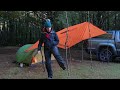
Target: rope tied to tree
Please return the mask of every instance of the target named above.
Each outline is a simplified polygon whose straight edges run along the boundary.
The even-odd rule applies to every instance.
[[[91,38],[90,28],[89,24],[90,26],[90,12],[88,10],[88,25],[89,35],[90,40]],[[90,55],[91,67],[92,69],[92,54],[91,49],[90,50]],[[91,39],[90,41],[90,49],[92,46],[92,44]]]
[[[70,75],[70,69],[69,71],[70,66],[68,60],[68,48],[69,48],[68,45],[67,44],[69,39],[68,32],[69,23],[68,22],[68,18],[67,11],[65,11],[66,15],[66,25],[67,23],[66,27],[67,25],[66,38],[65,44],[66,56],[65,54],[66,59],[67,71],[68,78]],[[69,49],[69,53],[70,53],[70,49]],[[72,54],[70,54],[70,55],[71,55]]]

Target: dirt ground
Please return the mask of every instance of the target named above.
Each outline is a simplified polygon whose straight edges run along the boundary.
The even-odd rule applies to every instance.
[[[2,75],[6,73],[6,71],[10,69],[11,67],[15,67],[15,65],[11,62],[15,61],[15,54],[19,47],[0,47],[0,76],[2,76]],[[0,77],[0,79],[1,78],[3,77]]]
[[[0,79],[45,79],[47,76],[46,72],[43,72],[43,70],[42,65],[38,64],[35,65],[35,66],[20,68],[19,65],[18,65],[12,62],[16,61],[16,59],[15,55],[19,47],[0,47]],[[101,62],[96,60],[95,56],[92,56],[92,60],[91,62],[90,57],[87,53],[83,52],[83,55],[81,50],[71,49],[69,54],[69,50],[68,52],[68,57],[69,57],[71,61],[69,61],[71,65],[72,62],[71,68],[74,68],[74,75],[72,75],[72,78],[78,79],[83,78],[113,78],[115,77],[120,78],[120,69],[114,73],[118,73],[118,76],[115,75],[117,74],[112,75],[113,76],[105,77],[108,75],[104,74],[105,76],[102,75],[100,70],[101,67],[101,70],[106,71],[102,68],[106,68],[107,67],[105,66],[109,64],[105,64],[103,65],[100,63]],[[53,61],[53,70],[55,73],[55,78],[59,79],[63,79],[67,77],[64,77],[67,72],[65,70],[65,72],[61,70],[56,61]],[[92,70],[96,69],[98,73],[97,72],[97,77],[95,71],[93,74],[95,75],[90,75],[92,76],[88,75],[92,73],[88,71],[89,68],[91,70],[91,64],[93,69]],[[120,65],[119,63],[115,63],[115,65],[111,65],[114,64],[113,62],[108,65],[110,66],[116,66],[117,69],[118,67],[119,69]],[[63,57],[66,58],[65,55],[66,54],[65,51],[60,49],[60,51]],[[86,69],[86,70],[81,69],[83,68]],[[76,71],[77,70],[81,71],[80,72]],[[113,69],[115,68],[110,67]],[[108,72],[111,73],[111,72],[112,71]],[[83,61],[82,59],[83,57]],[[114,69],[113,71],[115,71]],[[99,70],[100,72],[98,72]],[[112,74],[108,74],[110,75]],[[76,70],[75,69],[76,67]],[[76,73],[78,74],[75,74]],[[76,75],[78,76],[75,76]]]
[[[15,55],[18,49],[21,47],[11,47],[9,46],[9,47],[0,47],[0,78],[11,78],[11,76],[8,75],[11,75],[12,72],[14,74],[14,68],[16,72],[16,69],[19,69],[19,65],[17,65],[17,64],[13,63],[14,61],[16,61],[16,58]],[[72,60],[76,59],[76,60],[80,60],[80,58],[83,59],[81,58],[81,51],[80,50],[73,50],[71,49],[71,56],[70,53],[68,52],[68,58],[70,58]],[[65,53],[65,50],[60,49],[60,52],[63,57],[63,58],[66,58],[66,56],[65,56],[66,53]],[[41,69],[42,70],[41,66],[40,65],[36,65],[36,68],[34,69],[34,72],[37,72],[38,69]],[[28,68],[26,68],[24,69],[24,73],[26,72],[26,73],[29,72],[29,70],[32,70]],[[84,56],[85,58],[89,58],[88,55]],[[16,78],[21,78],[21,77],[16,77]],[[28,72],[27,69],[29,69]],[[70,58],[70,56],[72,57]],[[16,73],[18,73],[17,71]],[[6,74],[8,74],[7,76]],[[22,78],[24,78],[24,76]],[[74,51],[74,52],[73,52]],[[19,70],[18,70],[19,71]],[[6,75],[6,76],[5,76]]]
[[[16,59],[15,55],[17,51],[20,47],[12,47],[8,46],[10,47],[0,47],[0,70],[6,70],[7,68],[15,66],[12,62],[16,61]],[[70,52],[68,50],[67,53],[68,51],[67,58],[69,58],[69,61],[71,59],[72,60],[76,60],[81,61],[82,59],[82,57],[84,61],[85,60],[90,59],[90,58],[89,54],[88,54],[84,52],[83,51],[83,58],[82,56],[82,51],[81,50],[71,49]],[[66,51],[62,49],[59,49],[61,54],[63,58],[66,58]],[[95,60],[96,59],[94,55],[92,58],[92,60]]]

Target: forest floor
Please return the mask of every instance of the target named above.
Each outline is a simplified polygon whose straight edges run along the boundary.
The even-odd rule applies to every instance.
[[[55,59],[52,63],[53,73],[54,74],[53,79],[120,79],[120,65],[119,61],[117,62],[102,62],[98,61],[93,55],[92,59],[90,59],[88,54],[84,52],[83,55],[83,61],[82,58],[82,51],[80,50],[72,49],[71,58],[71,59],[68,64],[69,68],[67,70],[63,70],[61,69]],[[46,79],[47,77],[47,71],[43,72],[42,64],[37,64],[33,66],[25,67],[22,68],[18,65],[14,63],[12,63],[16,60],[15,55],[19,47],[0,47],[0,79]],[[66,56],[65,55],[65,53],[62,49],[61,51],[62,55]]]

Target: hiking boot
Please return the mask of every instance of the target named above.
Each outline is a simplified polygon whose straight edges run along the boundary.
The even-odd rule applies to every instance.
[[[48,79],[52,79],[52,77],[48,77]]]
[[[61,68],[64,70],[66,70],[66,67],[64,66]]]

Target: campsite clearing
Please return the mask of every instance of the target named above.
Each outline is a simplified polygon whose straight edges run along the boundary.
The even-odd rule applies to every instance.
[[[68,77],[68,71],[63,71],[58,65],[56,61],[53,61],[52,65],[54,74],[54,79],[119,79],[120,77],[120,63],[118,62],[108,62],[110,63],[104,62],[105,63],[96,60],[96,59],[94,56],[92,62],[91,61],[88,54],[84,54],[84,60],[81,61],[81,51],[79,50],[73,50],[72,61],[70,61],[69,66],[70,67],[69,70],[70,75]],[[15,54],[19,48],[20,47],[3,47],[1,48],[0,49],[0,79],[46,79],[47,75],[47,73],[42,71],[44,70],[43,69],[41,64],[37,64],[33,66],[29,67],[20,68],[20,66],[12,62],[15,61]],[[62,51],[61,49],[61,52],[63,55]]]

